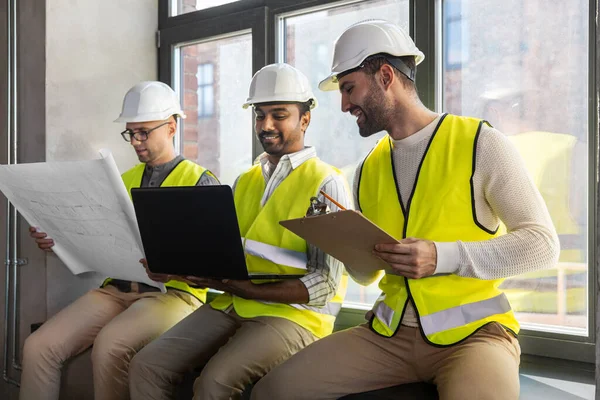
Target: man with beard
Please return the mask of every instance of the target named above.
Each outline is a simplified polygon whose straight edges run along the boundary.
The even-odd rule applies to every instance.
[[[322,196],[321,191],[328,194],[344,207],[351,207],[349,191],[341,172],[318,159],[314,148],[304,146],[305,133],[311,120],[311,111],[317,104],[306,77],[298,70],[287,64],[271,64],[254,74],[244,108],[254,106],[256,133],[265,151],[254,166],[239,176],[234,186],[234,199],[249,272],[304,276],[276,281],[213,280],[186,276],[188,281],[225,292],[207,305],[200,308],[148,346],[133,359],[130,370],[131,399],[170,399],[188,371],[201,366],[202,371],[194,384],[194,399],[238,399],[245,387],[259,379],[271,369],[312,342],[331,333],[345,293],[347,280],[343,276],[343,264],[280,226],[279,221],[304,216],[311,203],[311,197],[316,196],[333,210],[338,208]]]
[[[206,300],[206,289],[199,289],[178,281],[166,281],[167,292],[163,294],[156,288],[142,283],[108,278],[101,287],[90,291],[44,323],[38,330],[28,337],[24,345],[20,395],[21,400],[59,399],[62,365],[68,360],[93,346],[91,355],[94,383],[94,398],[100,400],[129,399],[127,373],[130,360],[137,351],[195,310]],[[161,82],[147,81],[133,86],[125,96],[121,115],[115,122],[126,123],[126,128],[120,135],[131,144],[138,156],[140,163],[124,173],[122,177],[129,194],[132,188],[140,187],[218,185],[218,180],[207,170],[175,153],[173,138],[177,131],[177,117],[185,118],[176,94],[169,86]],[[42,250],[52,252],[54,241],[32,226],[30,233]]]
[[[373,19],[352,25],[336,40],[331,75],[319,84],[322,90],[341,90],[342,111],[355,115],[361,136],[366,137],[383,130],[387,132],[357,169],[355,189],[356,204],[366,217],[395,237],[401,243],[380,243],[372,252],[390,265],[379,284],[383,292],[368,316],[368,323],[330,336],[308,347],[272,371],[259,382],[253,392],[253,399],[334,399],[348,394],[380,389],[406,383],[423,381],[435,383],[441,399],[517,399],[519,395],[519,365],[520,349],[516,336],[520,328],[504,293],[498,288],[503,278],[556,265],[559,252],[558,239],[545,205],[516,150],[502,134],[481,120],[429,111],[419,100],[414,81],[416,66],[424,57],[407,34],[395,24]],[[382,271],[360,274],[349,269],[349,274],[359,283],[368,285],[381,276]]]

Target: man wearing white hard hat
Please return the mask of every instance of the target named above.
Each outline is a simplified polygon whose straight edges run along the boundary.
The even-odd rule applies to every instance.
[[[172,399],[174,389],[183,379],[184,374],[194,368],[203,368],[194,385],[194,399],[222,399],[239,398],[245,387],[259,379],[275,366],[314,341],[331,333],[345,293],[347,280],[341,263],[279,225],[279,221],[304,216],[311,203],[311,197],[316,197],[335,211],[338,207],[320,194],[321,189],[344,207],[351,207],[351,201],[345,180],[340,172],[317,158],[315,148],[304,146],[304,139],[316,101],[306,77],[299,71],[287,64],[271,64],[254,74],[244,108],[253,106],[255,115],[255,131],[265,151],[251,168],[239,176],[234,186],[234,198],[249,272],[290,275],[290,279],[271,281],[218,281],[189,277],[194,283],[223,291],[218,297],[189,316],[148,346],[133,359],[130,371],[131,399]]]
[[[432,112],[421,103],[414,83],[416,67],[424,58],[409,36],[397,25],[382,20],[371,20],[352,25],[336,40],[331,75],[320,83],[321,90],[340,90],[342,110],[356,117],[360,135],[366,137],[381,131],[387,132],[357,169],[354,192],[357,206],[365,216],[395,237],[400,243],[381,243],[373,249],[374,254],[390,264],[389,272],[358,273],[349,269],[349,273],[359,284],[368,285],[384,275],[379,285],[383,293],[367,316],[369,321],[363,325],[334,334],[310,346],[275,369],[258,383],[253,392],[253,399],[331,399],[350,394],[421,381],[435,383],[440,399],[517,399],[519,395],[519,325],[505,295],[499,287],[503,278],[554,266],[559,254],[558,240],[546,207],[516,150],[502,134],[482,120]]]
[[[20,400],[55,400],[59,398],[62,365],[71,358],[93,346],[91,355],[94,381],[94,399],[99,400],[129,399],[127,374],[130,360],[136,352],[196,309],[206,301],[206,289],[199,289],[178,281],[169,281],[163,276],[155,276],[155,280],[166,281],[167,293],[163,294],[157,288],[141,283],[107,278],[100,288],[92,290],[47,321],[35,332],[27,338],[24,348],[20,395]],[[185,117],[175,93],[168,85],[160,82],[149,81],[139,83],[129,90],[125,96],[121,115],[115,122],[126,123],[126,128],[121,134],[124,140],[131,143],[141,163],[124,173],[122,177],[128,192],[137,187],[212,185],[219,184],[218,180],[206,169],[174,153],[173,138],[177,131],[177,117]],[[50,251],[54,243],[44,232],[37,232],[35,228],[30,228],[31,233],[42,250]]]

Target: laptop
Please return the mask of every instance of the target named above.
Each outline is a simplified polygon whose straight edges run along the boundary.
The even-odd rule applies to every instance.
[[[212,186],[139,188],[132,189],[131,193],[144,250],[150,271],[157,273],[218,279],[233,279],[237,280],[256,279],[288,279],[301,277],[304,275],[248,274],[244,251],[234,203],[232,189],[226,185]]]

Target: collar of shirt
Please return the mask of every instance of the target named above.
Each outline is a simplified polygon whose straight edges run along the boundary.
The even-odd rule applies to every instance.
[[[431,122],[420,130],[409,136],[403,139],[396,140],[392,139],[393,143],[394,149],[408,149],[424,140],[429,139],[432,135],[440,120],[443,114],[440,114]]]
[[[262,172],[266,182],[268,182],[270,178],[276,170],[282,168],[287,169],[291,172],[298,167],[311,158],[316,157],[317,155],[315,148],[311,146],[306,146],[303,150],[282,156],[278,164],[277,165],[273,164],[269,161],[267,153],[262,153],[259,157],[259,161],[261,164]]]
[[[150,174],[154,172],[170,171],[185,158],[181,155],[177,155],[174,159],[166,163],[160,165],[154,166],[150,166],[146,164],[145,169],[146,172]]]

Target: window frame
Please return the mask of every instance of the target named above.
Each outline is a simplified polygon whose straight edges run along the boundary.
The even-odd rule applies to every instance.
[[[159,28],[158,35],[159,57],[158,63],[159,79],[168,84],[172,84],[173,47],[182,43],[199,41],[251,28],[253,45],[252,54],[253,73],[268,64],[275,62],[275,52],[278,41],[277,20],[279,15],[300,12],[304,9],[361,3],[368,0],[297,0],[291,4],[286,0],[243,0],[211,8],[170,17],[170,0],[159,0]],[[600,307],[597,296],[597,281],[600,268],[598,234],[600,230],[600,203],[598,199],[598,153],[599,135],[597,110],[600,93],[599,70],[600,66],[595,16],[598,10],[598,0],[589,0],[589,92],[588,101],[589,151],[588,245],[589,249],[588,286],[588,337],[582,337],[535,331],[523,330],[519,336],[522,353],[594,363],[595,358],[596,340],[600,338],[596,334],[596,313]],[[443,71],[442,44],[442,0],[410,0],[410,35],[424,54],[426,62],[420,65],[417,80],[419,95],[424,105],[438,112],[442,110]],[[345,304],[336,322],[336,330],[364,323],[365,307]],[[252,149],[252,160],[261,153],[260,143],[254,138]]]

